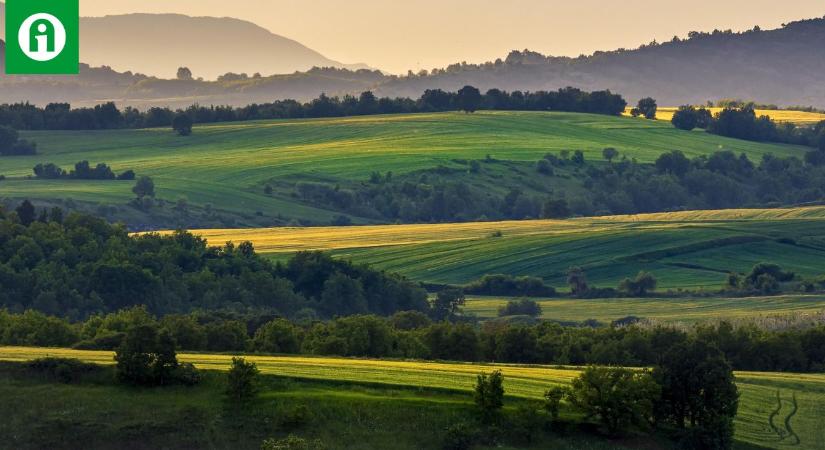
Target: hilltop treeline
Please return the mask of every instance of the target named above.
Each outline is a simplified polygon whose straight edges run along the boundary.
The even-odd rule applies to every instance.
[[[466,323],[434,322],[422,312],[399,312],[388,318],[371,315],[356,315],[327,321],[307,320],[296,322],[271,316],[204,313],[164,316],[158,320],[143,308],[132,308],[104,315],[96,315],[83,322],[75,323],[33,311],[17,314],[0,311],[0,345],[53,346],[72,346],[83,349],[113,349],[118,347],[129,329],[136,326],[151,326],[167,330],[181,350],[218,352],[239,351],[284,354],[302,354],[359,357],[387,357],[480,362],[582,365],[596,364],[642,367],[656,365],[659,357],[672,348],[693,339],[720,349],[736,370],[814,372],[825,370],[825,326],[785,331],[766,330],[753,325],[734,326],[728,323],[701,325],[687,331],[666,327],[615,326],[605,327],[567,327],[548,322],[531,325],[517,325],[496,321],[478,326]]]
[[[243,107],[193,105],[183,111],[154,107],[142,112],[129,106],[121,112],[112,102],[89,108],[73,108],[67,103],[52,103],[43,108],[26,103],[0,105],[0,124],[20,130],[86,130],[130,128],[170,127],[176,114],[186,114],[195,123],[203,123],[294,118],[312,118],[401,113],[491,110],[563,111],[613,115],[620,115],[628,104],[621,96],[607,91],[586,92],[575,88],[566,88],[551,92],[544,91],[528,92],[515,91],[511,93],[492,88],[485,95],[472,86],[467,86],[456,92],[449,92],[438,89],[428,90],[418,99],[378,97],[368,90],[359,96],[331,97],[323,94],[309,102],[303,103],[293,100],[281,100],[270,103],[254,104]]]
[[[695,128],[705,129],[709,133],[727,137],[760,142],[776,142],[813,147],[821,152],[825,152],[825,120],[813,125],[798,126],[792,123],[777,123],[766,115],[758,116],[751,103],[740,107],[729,106],[712,116],[708,110],[687,105],[681,107],[675,112],[671,122],[678,128],[689,131]]]
[[[825,197],[825,151],[811,150],[803,158],[766,155],[758,161],[751,161],[747,155],[724,151],[690,158],[678,150],[661,154],[653,164],[645,164],[621,156],[621,149],[605,149],[605,161],[589,161],[581,151],[549,153],[533,164],[498,160],[492,157],[483,160],[453,161],[465,167],[441,167],[404,174],[374,173],[369,180],[353,183],[332,183],[301,181],[284,191],[308,204],[321,206],[355,216],[390,222],[420,223],[549,218],[749,207],[771,207],[824,201]],[[497,186],[495,192],[487,186]]]
[[[5,213],[0,210],[0,307],[15,311],[34,309],[48,313],[78,319],[135,305],[146,305],[152,313],[163,314],[190,311],[197,308],[255,309],[291,316],[325,317],[369,313],[388,315],[400,310],[429,311],[426,292],[406,279],[324,256],[318,253],[301,253],[284,264],[273,264],[256,253],[250,243],[228,244],[212,248],[202,239],[181,231],[168,236],[154,234],[130,236],[123,226],[109,224],[95,217],[73,213],[67,216],[59,209],[36,211],[30,202],[24,202],[13,212]]]

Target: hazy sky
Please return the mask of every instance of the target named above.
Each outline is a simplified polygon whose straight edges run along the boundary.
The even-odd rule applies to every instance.
[[[747,29],[757,24],[765,28],[774,28],[790,20],[825,16],[825,0],[695,0],[688,2],[659,0],[285,0],[81,0],[81,12],[85,17],[136,12],[169,12],[208,16],[228,16],[252,21],[276,33],[296,40],[335,60],[347,63],[363,62],[393,72],[438,67],[459,61],[478,62],[504,57],[509,50],[526,48],[548,54],[573,56],[594,51],[636,46],[654,39],[667,40],[675,34],[683,36],[690,30]]]

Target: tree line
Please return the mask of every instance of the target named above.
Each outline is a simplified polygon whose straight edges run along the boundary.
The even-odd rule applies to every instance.
[[[438,89],[427,90],[419,99],[378,97],[368,90],[357,96],[331,97],[323,94],[311,101],[304,103],[293,100],[280,100],[269,103],[254,104],[243,107],[193,105],[183,110],[155,107],[142,111],[128,106],[122,111],[112,102],[89,108],[74,108],[64,103],[51,103],[42,108],[28,103],[8,104],[0,105],[0,124],[18,130],[86,130],[132,128],[170,127],[178,117],[177,130],[183,134],[191,130],[191,123],[207,123],[272,119],[330,117],[385,114],[453,111],[499,110],[562,111],[614,115],[621,115],[627,103],[621,96],[607,91],[588,92],[569,87],[555,91],[513,92],[491,89],[483,94],[475,87],[467,86],[455,92],[449,92]]]
[[[39,179],[67,179],[90,180],[134,180],[136,176],[134,170],[128,170],[116,175],[106,163],[99,163],[92,167],[88,161],[84,160],[79,162],[74,165],[74,169],[67,171],[52,163],[41,163],[36,165],[33,169],[34,176]]]
[[[137,326],[147,326],[169,334],[178,350],[220,352],[256,352],[266,354],[297,354],[334,356],[531,364],[588,365],[616,365],[630,367],[649,367],[656,364],[661,355],[689,341],[698,341],[719,349],[736,371],[819,372],[825,369],[825,326],[820,324],[801,328],[774,329],[751,323],[733,325],[727,322],[700,324],[688,329],[620,320],[610,326],[566,326],[548,321],[530,325],[497,320],[475,324],[454,316],[453,321],[439,321],[420,311],[402,311],[387,317],[372,315],[357,315],[327,320],[310,319],[290,320],[271,314],[242,313],[223,311],[201,311],[188,314],[171,314],[157,318],[144,307],[135,307],[111,313],[95,315],[82,322],[75,322],[34,311],[20,313],[0,312],[0,345],[62,347],[85,349],[112,350],[120,346],[130,329]]]
[[[533,164],[497,160],[492,156],[479,160],[454,160],[454,168],[445,166],[399,175],[389,173],[374,173],[366,180],[351,183],[299,182],[286,192],[309,204],[326,207],[347,214],[389,222],[420,223],[559,218],[673,211],[792,205],[820,202],[825,198],[825,157],[819,158],[820,151],[812,151],[803,157],[766,155],[754,162],[747,154],[723,150],[691,158],[679,150],[662,153],[653,164],[642,163],[621,154],[621,149],[610,147],[602,151],[603,160],[589,160],[581,150],[566,150],[547,154]],[[497,186],[502,193],[492,192],[481,182]]]

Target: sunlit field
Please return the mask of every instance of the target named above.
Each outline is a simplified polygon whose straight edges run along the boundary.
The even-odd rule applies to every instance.
[[[627,157],[650,163],[663,153],[677,148],[690,157],[724,150],[747,153],[755,162],[768,152],[779,156],[804,155],[805,147],[748,142],[700,133],[684,133],[663,122],[634,120],[630,118],[555,112],[479,112],[372,116],[324,119],[282,120],[197,125],[192,136],[182,138],[168,129],[88,131],[43,131],[22,133],[22,137],[37,142],[39,155],[4,159],[0,173],[8,178],[2,183],[2,196],[12,198],[64,199],[122,205],[134,197],[131,191],[134,182],[73,180],[50,181],[29,179],[36,163],[53,163],[68,169],[80,160],[109,164],[116,173],[130,169],[154,179],[158,197],[173,202],[185,197],[191,205],[206,205],[240,214],[275,216],[279,215],[328,223],[335,213],[304,205],[287,195],[264,195],[265,183],[287,179],[297,181],[367,180],[373,171],[402,173],[438,167],[467,168],[455,160],[482,160],[488,155],[500,160],[535,162],[549,152],[582,150],[588,160],[601,161],[603,148],[614,147]]]
[[[820,113],[785,110],[765,110],[757,109],[755,111],[758,116],[765,115],[769,116],[773,121],[780,122],[793,123],[799,125],[811,125],[825,120],[825,114]],[[660,107],[657,111],[657,115],[656,119],[662,121],[670,121],[678,108],[674,107]],[[723,108],[707,108],[714,114],[720,112]],[[628,107],[623,115],[630,116],[630,111],[633,107]]]
[[[331,358],[250,356],[264,374],[296,378],[445,390],[470,393],[474,384],[476,374],[501,368],[505,377],[505,390],[508,395],[539,400],[547,389],[554,385],[569,383],[578,373],[578,369],[541,366],[524,366],[403,361],[387,361]],[[825,414],[825,375],[808,375],[742,372],[737,374],[737,381],[742,394],[736,432],[738,440],[770,448],[822,449],[825,444],[825,432],[820,423]],[[113,364],[111,352],[80,351],[57,349],[0,347],[0,360],[23,361],[47,356],[77,358],[85,361],[106,364]],[[201,369],[227,370],[231,359],[230,355],[181,354],[179,360],[193,363]]]
[[[646,269],[656,274],[661,289],[698,288],[719,289],[730,271],[747,272],[758,262],[774,262],[805,276],[821,276],[825,259],[825,207],[806,208],[704,211],[558,220],[340,227],[209,230],[194,230],[215,246],[230,241],[252,241],[258,251],[280,260],[297,251],[320,250],[392,271],[400,272],[420,281],[463,284],[492,273],[537,276],[560,288],[566,285],[566,270],[572,266],[582,266],[593,283],[614,287],[622,278]]]
[[[665,298],[646,298],[590,299],[585,300],[570,298],[535,299],[542,309],[541,318],[561,322],[581,322],[593,319],[603,323],[607,323],[630,316],[672,323],[693,323],[706,321],[769,318],[789,316],[799,316],[800,319],[817,317],[825,318],[825,295],[783,295],[767,297],[727,298],[715,297]],[[469,296],[463,311],[484,319],[498,317],[498,310],[515,298]]]

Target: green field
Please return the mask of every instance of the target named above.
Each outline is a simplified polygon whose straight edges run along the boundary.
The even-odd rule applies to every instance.
[[[665,322],[693,323],[702,321],[748,319],[761,317],[795,315],[822,316],[825,311],[825,295],[784,295],[769,297],[729,298],[710,297],[690,298],[658,298],[582,299],[537,299],[542,308],[542,319],[564,322],[581,322],[591,319],[606,323],[629,316],[633,316]],[[498,316],[498,308],[504,306],[511,298],[469,296],[464,311],[480,318],[493,318]]]
[[[547,388],[555,384],[567,383],[578,374],[576,369],[541,366],[517,366],[401,361],[383,361],[330,358],[253,356],[248,359],[255,361],[264,374],[345,383],[349,382],[391,387],[401,387],[470,393],[476,373],[501,368],[505,376],[505,390],[511,396],[530,399],[540,399]],[[825,413],[825,375],[811,375],[756,373],[738,373],[737,378],[742,395],[739,415],[736,423],[738,440],[766,448],[787,449],[821,449],[825,444],[825,430],[820,426]],[[112,364],[112,353],[53,349],[0,347],[0,360],[21,361],[48,356],[71,357],[104,364]],[[191,355],[179,355],[181,360],[195,363],[199,368],[225,370],[232,357],[225,355]],[[421,403],[446,401],[437,397],[417,400]],[[452,402],[470,402],[468,397],[449,397]],[[317,393],[311,390],[294,393],[309,396]],[[375,402],[388,400],[376,398]]]
[[[218,210],[271,217],[283,216],[326,223],[334,216],[332,212],[302,205],[288,195],[265,196],[262,185],[273,180],[366,180],[372,171],[403,173],[440,166],[461,167],[454,159],[483,159],[487,154],[501,160],[534,162],[548,152],[582,149],[589,160],[602,160],[601,150],[613,146],[626,156],[650,163],[662,153],[678,148],[690,157],[725,149],[749,154],[754,161],[769,152],[781,156],[804,154],[803,147],[756,143],[718,137],[701,132],[681,132],[666,123],[586,114],[515,112],[480,112],[472,115],[453,113],[375,116],[345,118],[231,123],[196,126],[193,136],[181,138],[168,129],[23,133],[23,137],[37,142],[40,155],[2,159],[0,173],[8,178],[0,184],[0,196],[14,198],[64,199],[125,205],[132,197],[132,182],[46,181],[25,179],[37,163],[51,162],[68,169],[81,160],[107,163],[117,172],[129,169],[154,178],[159,197],[172,202],[185,197],[193,206],[210,204]]]
[[[258,250],[280,260],[299,250],[320,250],[404,274],[416,280],[438,283],[464,284],[487,274],[500,273],[537,276],[560,288],[566,287],[566,270],[572,266],[583,266],[591,283],[601,286],[616,286],[620,280],[641,270],[651,271],[657,276],[660,289],[720,289],[731,271],[747,273],[758,262],[774,262],[803,276],[812,277],[825,274],[825,207],[791,209],[704,211],[557,220],[345,227],[203,230],[195,231],[216,245],[229,241],[252,241]],[[501,237],[493,237],[494,232],[501,232]]]

